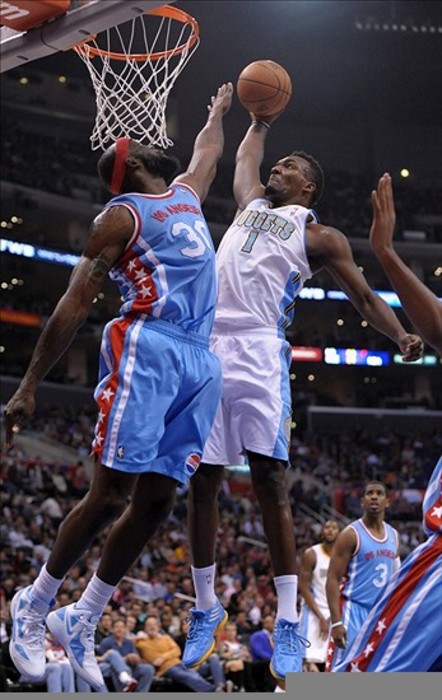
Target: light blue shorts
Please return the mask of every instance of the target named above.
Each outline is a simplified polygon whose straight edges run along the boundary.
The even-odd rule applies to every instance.
[[[219,359],[210,351],[207,338],[162,321],[146,321],[143,317],[133,318],[114,319],[105,327],[101,345],[99,382],[94,394],[99,410],[91,454],[105,466],[128,473],[154,472],[163,474],[184,483],[194,474],[200,462],[204,444],[212,424],[221,394],[222,379]]]

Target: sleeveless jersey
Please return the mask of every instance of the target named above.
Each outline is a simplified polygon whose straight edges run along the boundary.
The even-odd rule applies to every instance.
[[[217,253],[217,264],[219,289],[215,325],[215,332],[237,329],[243,331],[266,328],[278,331],[278,335],[283,336],[284,330],[293,320],[295,301],[304,284],[312,275],[305,247],[305,228],[307,221],[317,222],[314,212],[299,205],[289,205],[272,209],[267,199],[261,198],[252,201],[234,221],[224,235]]]
[[[357,546],[348,566],[344,583],[341,592],[341,596],[352,601],[365,608],[370,609],[389,581],[395,570],[395,560],[397,556],[399,539],[397,531],[387,523],[384,523],[385,536],[381,539],[375,538],[369,531],[361,518],[348,526],[355,531],[357,539]]]
[[[123,255],[110,270],[109,276],[118,284],[124,302],[120,310],[122,316],[145,315],[147,320],[159,319],[176,325],[187,331],[195,332],[208,337],[213,325],[217,286],[216,280],[215,253],[212,240],[202,213],[199,198],[190,187],[182,183],[175,183],[170,186],[166,193],[159,195],[132,193],[114,197],[107,206],[124,206],[131,212],[135,223],[133,235]]]
[[[423,505],[423,528],[428,537],[435,532],[442,533],[442,455],[438,461],[431,476],[424,496]]]
[[[325,552],[322,544],[315,544],[311,549],[315,552],[316,558],[316,562],[313,571],[311,587],[314,599],[320,609],[326,612],[326,617],[329,617],[327,599],[325,586],[326,584],[327,574],[330,562],[330,555]]]
[[[439,613],[442,596],[442,457],[440,457],[429,480],[423,504],[424,528],[429,538],[413,550],[407,557],[369,613],[353,643],[349,646],[343,659],[333,670],[340,672],[418,672],[434,670],[433,666],[442,656],[442,618]]]

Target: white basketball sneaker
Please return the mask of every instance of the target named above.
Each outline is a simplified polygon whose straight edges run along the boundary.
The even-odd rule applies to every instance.
[[[12,633],[9,645],[9,651],[13,662],[19,672],[26,680],[37,681],[44,677],[46,665],[45,650],[45,619],[51,605],[37,598],[33,598],[31,592],[32,586],[28,586],[15,594],[11,602],[10,610],[12,621]]]
[[[95,657],[95,646],[94,635],[100,615],[93,615],[89,610],[79,607],[77,602],[51,612],[47,618],[46,623],[50,631],[63,647],[75,672],[86,682],[97,689],[104,685],[104,679]]]

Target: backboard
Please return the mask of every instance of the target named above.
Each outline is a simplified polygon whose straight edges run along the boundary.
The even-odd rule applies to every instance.
[[[3,25],[0,30],[0,73],[5,72],[19,66],[60,51],[65,51],[88,37],[123,23],[140,14],[166,4],[172,4],[173,0],[0,0],[0,23]]]

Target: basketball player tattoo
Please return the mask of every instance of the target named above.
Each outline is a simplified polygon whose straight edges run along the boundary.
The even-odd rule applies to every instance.
[[[90,279],[96,284],[101,284],[106,277],[108,273],[112,266],[112,261],[101,251],[92,261],[92,268],[89,275]]]

